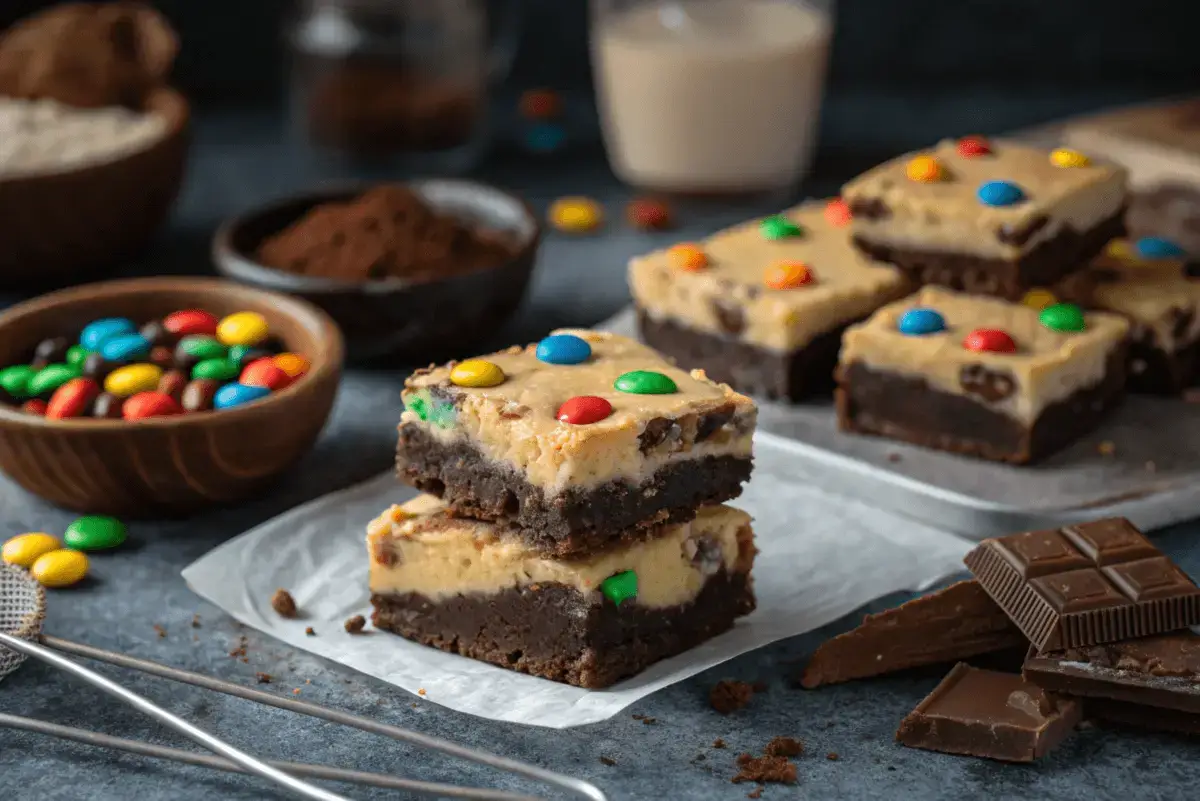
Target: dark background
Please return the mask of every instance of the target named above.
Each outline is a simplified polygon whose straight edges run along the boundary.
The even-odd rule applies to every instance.
[[[1200,89],[1200,47],[1195,46],[1194,32],[1200,29],[1200,3],[1195,0],[1049,0],[841,0],[822,138],[823,149],[894,149],[965,131],[999,131],[1113,104]],[[155,4],[172,20],[184,40],[175,78],[200,107],[279,107],[285,72],[281,31],[294,6],[292,0],[158,0]],[[525,7],[525,31],[510,87],[546,86],[590,92],[586,0],[514,0]],[[1,0],[0,25],[50,4],[39,0]]]

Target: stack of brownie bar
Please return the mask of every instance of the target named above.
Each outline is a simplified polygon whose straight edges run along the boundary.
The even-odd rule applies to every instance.
[[[806,688],[879,675],[906,668],[1016,650],[1020,673],[985,670],[961,661],[900,725],[896,739],[911,747],[1018,762],[1032,761],[1048,753],[1085,717],[1192,734],[1200,732],[1200,636],[1188,627],[1200,624],[1200,588],[1125,519],[1115,518],[1050,530],[1034,531],[984,541],[964,559],[974,578],[868,619],[857,629],[827,642],[816,652],[800,682]]]
[[[758,409],[747,398],[697,372],[680,371],[641,343],[607,333],[564,329],[533,345],[418,371],[406,381],[398,450],[399,477],[426,494],[388,510],[369,525],[367,538],[374,626],[434,647],[523,672],[588,688],[604,687],[723,632],[755,607],[750,573],[756,553],[748,514],[721,504],[738,496],[751,471],[751,445]]]

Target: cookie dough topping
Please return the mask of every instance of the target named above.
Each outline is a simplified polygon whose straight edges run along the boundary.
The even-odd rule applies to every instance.
[[[618,377],[614,383],[614,388],[619,391],[631,394],[650,395],[672,394],[678,391],[676,383],[669,377],[659,372],[638,370],[625,373]]]
[[[957,151],[960,156],[964,158],[972,158],[991,154],[992,152],[990,145],[984,136],[967,136],[960,139],[956,146]]]
[[[976,352],[1013,353],[1017,352],[1017,346],[1014,340],[1007,332],[996,329],[975,329],[963,340],[963,347],[967,350]]]
[[[1044,307],[1039,316],[1039,320],[1042,325],[1051,330],[1064,333],[1071,333],[1084,331],[1086,327],[1084,313],[1079,306],[1069,303],[1058,303]]]
[[[682,243],[671,247],[668,252],[670,263],[677,269],[687,272],[698,272],[708,266],[708,259],[703,249],[698,245],[687,243]]]
[[[931,156],[919,156],[912,158],[906,165],[906,175],[910,180],[919,183],[933,183],[944,179],[945,172],[939,161]]]
[[[777,290],[785,290],[798,288],[815,282],[815,277],[810,267],[802,262],[788,261],[768,267],[764,274],[764,282],[769,288]]]
[[[1021,188],[1013,182],[1002,180],[984,182],[977,191],[977,196],[980,202],[987,206],[998,207],[1012,206],[1025,200],[1025,194]]]
[[[573,365],[585,362],[591,357],[592,351],[591,346],[583,339],[577,336],[568,334],[556,334],[544,338],[537,346],[535,354],[540,361],[550,364],[561,365]]]
[[[472,388],[486,388],[496,386],[504,382],[506,377],[502,369],[494,363],[480,359],[469,359],[458,364],[450,371],[450,380],[456,386]]]
[[[612,413],[612,406],[606,399],[596,396],[575,396],[564,402],[559,408],[557,414],[557,419],[563,422],[575,425],[585,425],[597,422],[606,418]]]
[[[1059,148],[1051,152],[1050,157],[1050,161],[1054,166],[1064,168],[1077,168],[1090,166],[1091,161],[1087,156],[1078,151],[1066,148]]]
[[[943,316],[935,310],[921,307],[908,310],[901,315],[897,322],[897,330],[901,333],[908,336],[923,336],[938,333],[944,331],[946,326]]]
[[[764,238],[770,240],[777,240],[802,236],[804,232],[800,227],[781,215],[774,215],[763,219],[760,223],[760,230]]]

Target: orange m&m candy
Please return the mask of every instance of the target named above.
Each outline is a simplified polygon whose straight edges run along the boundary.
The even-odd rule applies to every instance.
[[[769,267],[764,274],[764,283],[771,289],[782,290],[798,288],[815,282],[815,277],[809,267],[802,262],[786,261]]]
[[[708,266],[708,259],[702,248],[696,244],[677,244],[669,249],[668,254],[672,266],[678,269],[689,272],[697,272]]]
[[[910,160],[906,166],[906,174],[909,179],[915,182],[930,183],[941,180],[943,176],[943,170],[941,164],[936,158],[929,156],[919,156]]]

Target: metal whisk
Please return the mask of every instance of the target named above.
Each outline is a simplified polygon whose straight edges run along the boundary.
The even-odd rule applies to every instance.
[[[528,764],[308,702],[283,697],[195,673],[41,634],[46,608],[45,592],[23,569],[0,564],[0,680],[18,668],[27,656],[42,660],[106,692],[212,751],[216,756],[151,744],[19,716],[0,714],[0,725],[46,734],[93,745],[228,771],[254,774],[281,785],[299,797],[324,801],[345,801],[349,799],[297,778],[301,776],[351,782],[449,798],[489,801],[537,801],[536,797],[497,790],[431,783],[323,765],[260,760],[159,707],[147,699],[61,655],[70,654],[136,670],[356,728],[530,778],[593,801],[608,801],[604,793],[589,782]]]

